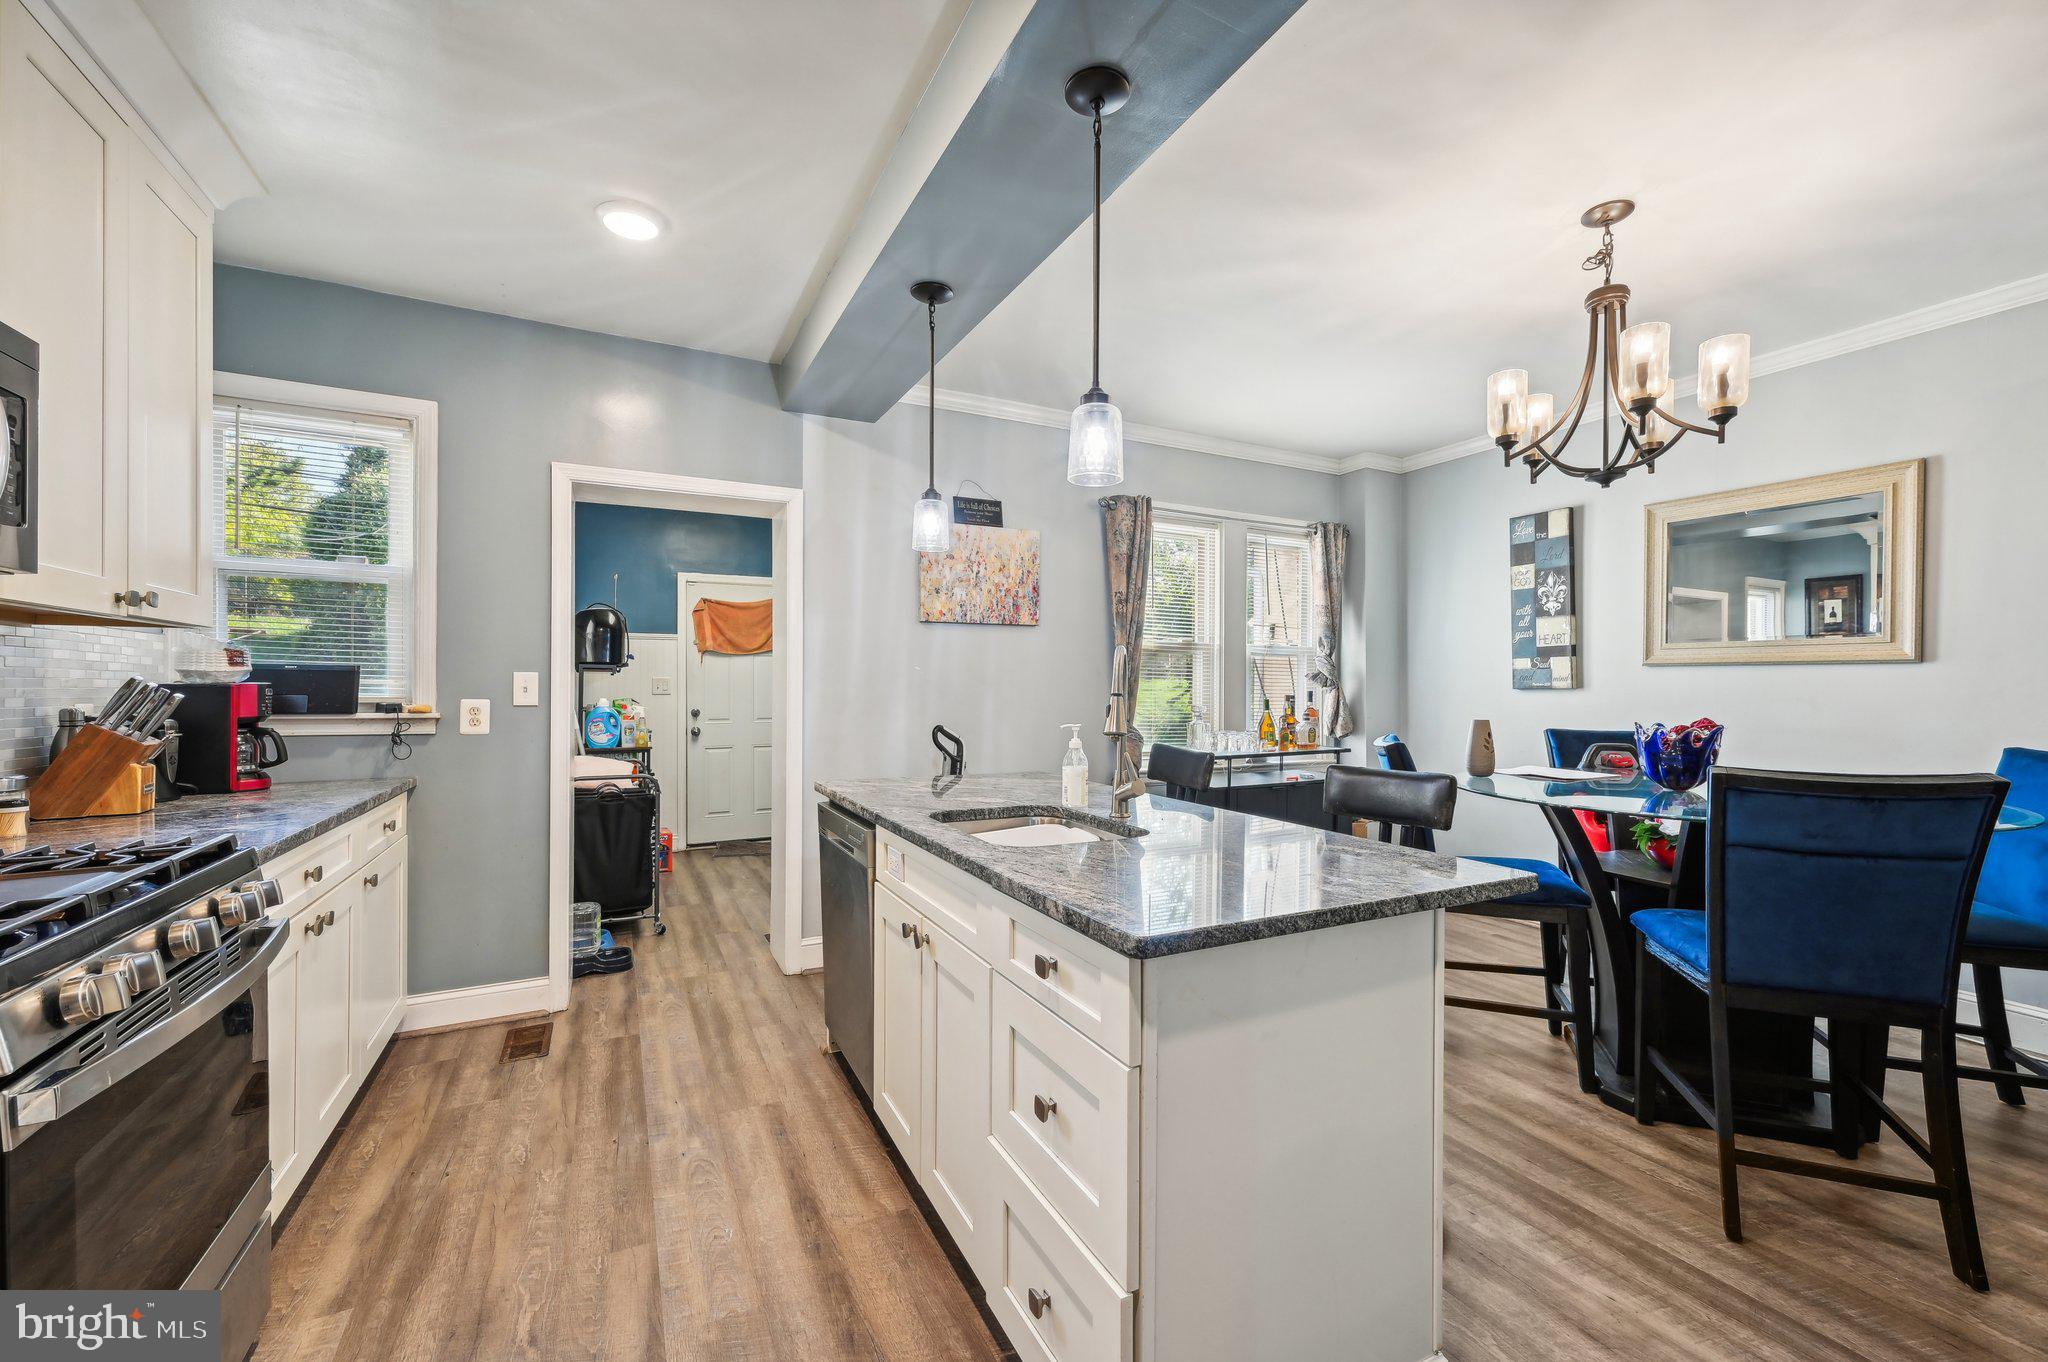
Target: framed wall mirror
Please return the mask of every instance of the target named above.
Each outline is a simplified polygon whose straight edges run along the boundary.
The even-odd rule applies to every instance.
[[[1924,460],[1912,460],[1649,505],[1646,509],[1645,662],[1652,664],[1773,664],[1811,662],[1918,661],[1921,650]]]

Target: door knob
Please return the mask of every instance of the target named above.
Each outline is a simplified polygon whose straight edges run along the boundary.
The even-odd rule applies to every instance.
[[[701,717],[701,708],[692,708],[690,711],[690,718],[695,719]]]
[[[701,728],[693,725],[689,730],[689,734],[693,739],[698,738],[701,734]]]

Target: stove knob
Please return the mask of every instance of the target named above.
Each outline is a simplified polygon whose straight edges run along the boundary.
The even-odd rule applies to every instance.
[[[127,955],[109,963],[103,968],[106,972],[118,975],[133,998],[163,986],[166,977],[163,959],[156,951],[150,950]]]
[[[214,902],[215,912],[223,927],[232,930],[262,919],[265,915],[264,906],[259,895],[253,891],[231,893],[219,896]]]
[[[259,879],[241,887],[245,892],[254,894],[264,909],[276,908],[282,904],[282,891],[277,881],[273,879]]]
[[[222,940],[220,924],[212,918],[182,920],[171,925],[166,934],[166,949],[173,959],[183,960],[218,949]]]
[[[118,973],[83,974],[64,982],[57,992],[57,1009],[64,1022],[75,1024],[94,1020],[124,1009],[130,1000],[126,984]]]

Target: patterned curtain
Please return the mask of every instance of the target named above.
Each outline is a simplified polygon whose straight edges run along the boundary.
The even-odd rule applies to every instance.
[[[1323,522],[1310,526],[1312,588],[1319,607],[1320,626],[1315,639],[1315,660],[1307,678],[1326,690],[1327,700],[1321,707],[1325,738],[1335,740],[1354,732],[1354,717],[1339,678],[1341,624],[1343,604],[1343,582],[1348,542],[1348,528],[1341,523]]]
[[[1141,644],[1150,558],[1152,517],[1149,496],[1114,496],[1103,498],[1106,557],[1112,633],[1112,658],[1116,645],[1127,648],[1126,674],[1112,679],[1113,688],[1120,686],[1129,700],[1128,711],[1135,717]],[[1135,767],[1142,751],[1142,739],[1134,732],[1126,741]]]

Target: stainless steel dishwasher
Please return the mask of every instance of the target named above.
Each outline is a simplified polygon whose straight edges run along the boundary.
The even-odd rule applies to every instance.
[[[864,1094],[872,1095],[873,1027],[871,894],[874,837],[873,826],[831,803],[819,805],[825,1014],[830,1044],[842,1055]]]

